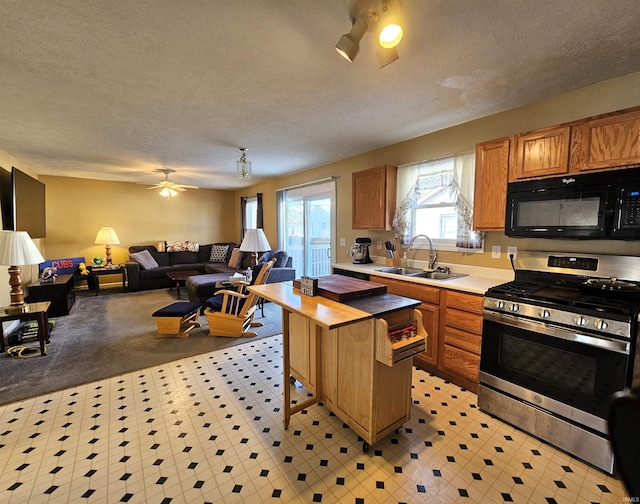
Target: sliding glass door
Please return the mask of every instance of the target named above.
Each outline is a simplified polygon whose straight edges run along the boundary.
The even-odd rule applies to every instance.
[[[313,276],[323,276],[331,273],[331,258],[333,254],[335,226],[335,181],[327,182],[286,189],[279,191],[279,239],[280,247],[285,250],[292,258],[292,264],[296,271],[296,278],[302,275]]]

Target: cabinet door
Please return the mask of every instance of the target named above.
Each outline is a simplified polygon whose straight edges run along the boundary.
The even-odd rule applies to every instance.
[[[312,392],[315,392],[315,385],[314,381],[315,373],[315,325],[310,323],[307,318],[294,313],[289,313],[290,353],[290,368],[292,376],[296,379]]]
[[[519,180],[536,177],[542,177],[565,174],[569,172],[569,156],[570,126],[546,128],[518,136],[517,142],[514,171],[514,178]]]
[[[374,337],[374,323],[371,319],[360,322],[339,327],[337,338],[337,393],[336,402],[338,408],[356,422],[366,432],[371,433],[372,415],[372,398],[373,376],[375,358]]]
[[[439,307],[422,303],[417,309],[422,312],[422,316],[423,326],[427,334],[426,348],[425,352],[419,354],[419,359],[424,362],[437,366],[438,348]]]
[[[587,121],[574,127],[573,132],[571,155],[571,166],[573,170],[586,170],[616,168],[640,163],[640,109],[627,112],[617,113]]]
[[[510,139],[503,139],[477,144],[476,149],[473,226],[476,231],[504,231],[505,223],[506,195],[509,165],[509,159]]]
[[[352,173],[352,229],[378,230],[391,230],[396,201],[396,167],[388,166],[384,166]]]

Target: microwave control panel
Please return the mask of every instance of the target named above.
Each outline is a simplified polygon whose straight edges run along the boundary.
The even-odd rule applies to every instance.
[[[619,209],[617,213],[619,227],[622,229],[640,229],[640,185],[632,188],[623,188],[620,190]]]

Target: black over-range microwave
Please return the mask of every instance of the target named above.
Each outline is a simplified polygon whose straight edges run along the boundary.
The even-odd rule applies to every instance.
[[[563,238],[598,239],[624,239],[629,240],[640,239],[640,168],[617,170],[573,175],[535,180],[508,183],[505,234],[512,237]]]

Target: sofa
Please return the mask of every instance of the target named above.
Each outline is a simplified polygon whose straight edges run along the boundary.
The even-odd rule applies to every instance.
[[[239,252],[239,244],[232,242],[222,242],[203,245],[190,242],[183,242],[183,246],[175,247],[175,242],[160,242],[160,244],[135,246],[128,247],[130,258],[125,264],[127,275],[129,291],[138,291],[162,288],[171,288],[172,284],[167,274],[173,271],[180,271],[191,270],[201,273],[202,281],[208,276],[210,281],[226,280],[230,276],[237,272],[245,271],[251,264],[251,253]],[[258,260],[265,261],[272,257],[278,258],[269,278],[269,282],[289,281],[295,279],[295,270],[292,266],[292,259],[282,250],[273,250],[264,253]],[[241,257],[235,267],[229,266],[233,254],[235,258]],[[153,260],[152,264],[145,267],[146,258],[150,256]]]

